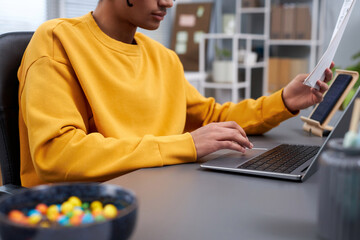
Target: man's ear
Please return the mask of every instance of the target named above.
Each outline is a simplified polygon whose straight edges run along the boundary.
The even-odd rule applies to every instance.
[[[129,7],[133,7],[133,4],[129,2],[131,1],[127,0],[127,4]]]

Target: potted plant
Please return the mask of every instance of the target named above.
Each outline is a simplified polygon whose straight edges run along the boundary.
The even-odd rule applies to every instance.
[[[220,48],[216,46],[215,49],[215,59],[213,62],[213,81],[216,82],[225,83],[234,81],[233,80],[233,74],[232,76],[233,70],[233,63],[231,59],[231,52],[227,49],[226,48],[220,49]]]

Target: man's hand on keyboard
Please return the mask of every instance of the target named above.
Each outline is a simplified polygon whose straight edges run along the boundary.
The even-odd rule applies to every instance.
[[[198,159],[206,155],[221,149],[229,149],[244,152],[246,148],[252,149],[253,145],[249,140],[246,135],[245,131],[235,122],[227,122],[211,123],[192,132],[191,133],[196,148],[197,154]]]

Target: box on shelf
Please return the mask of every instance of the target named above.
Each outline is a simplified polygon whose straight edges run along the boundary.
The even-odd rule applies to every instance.
[[[270,37],[273,39],[281,39],[283,38],[282,33],[283,26],[282,15],[282,6],[278,5],[274,5],[271,9],[271,30]]]
[[[303,58],[291,58],[269,57],[268,84],[268,92],[272,93],[284,87],[294,78],[299,74],[308,72],[308,60]]]
[[[259,0],[243,0],[242,3],[242,7],[246,8],[257,7],[259,6]]]
[[[311,39],[311,15],[309,6],[303,5],[298,5],[296,9],[296,24],[295,28],[296,34],[295,38],[298,39],[302,39],[307,40]]]
[[[311,15],[309,6],[304,4],[287,4],[283,5],[273,5],[271,8],[271,18],[270,35],[271,39],[296,39],[307,40],[311,39]]]
[[[290,4],[288,5],[284,5],[283,10],[282,8],[283,14],[282,13],[283,28],[283,38],[286,39],[295,39],[296,33],[295,35],[295,30],[296,8],[295,4]]]

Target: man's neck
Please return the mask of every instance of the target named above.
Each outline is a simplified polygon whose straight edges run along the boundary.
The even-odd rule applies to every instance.
[[[136,44],[136,40],[135,42],[134,37],[137,27],[132,25],[125,21],[122,21],[114,15],[112,10],[110,10],[108,6],[102,5],[99,4],[92,14],[96,22],[99,27],[105,34],[114,39],[125,43],[132,44]]]

